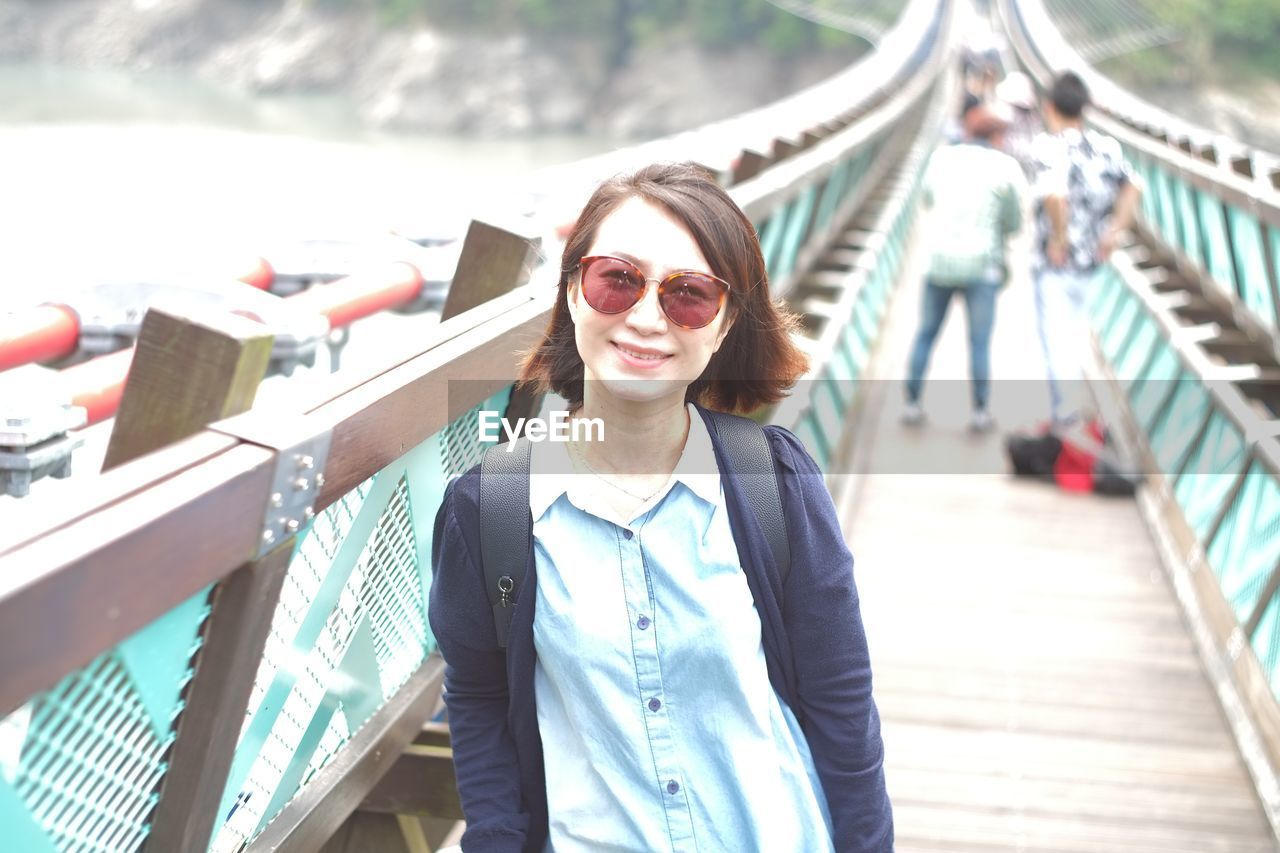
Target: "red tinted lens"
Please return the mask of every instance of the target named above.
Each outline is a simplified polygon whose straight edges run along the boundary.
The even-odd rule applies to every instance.
[[[636,304],[642,295],[645,285],[644,277],[634,265],[620,259],[605,257],[595,257],[584,262],[582,274],[583,296],[590,306],[601,313],[612,314],[624,311]]]
[[[707,325],[714,319],[720,308],[723,295],[722,287],[713,279],[692,273],[680,273],[664,282],[660,295],[660,303],[664,311],[673,322],[688,328],[699,328]]]

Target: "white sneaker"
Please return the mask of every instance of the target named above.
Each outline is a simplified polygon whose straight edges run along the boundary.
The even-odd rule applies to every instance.
[[[986,409],[976,409],[972,414],[968,426],[969,431],[975,433],[984,433],[990,431],[995,425],[994,420]]]
[[[900,424],[907,426],[919,426],[923,424],[925,419],[925,415],[921,406],[917,403],[908,402],[904,407],[903,411],[900,417]]]

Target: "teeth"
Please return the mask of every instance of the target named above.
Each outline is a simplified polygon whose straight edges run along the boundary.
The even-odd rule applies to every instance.
[[[620,350],[634,358],[645,360],[657,360],[667,357],[663,354],[643,354],[628,349],[620,345],[616,345]]]

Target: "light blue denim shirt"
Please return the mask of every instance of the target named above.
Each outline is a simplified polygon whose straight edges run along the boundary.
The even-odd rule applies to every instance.
[[[590,475],[563,475],[571,469],[564,444],[534,445],[531,493],[538,595],[533,630],[537,659],[534,680],[539,730],[544,748],[550,831],[547,851],[831,851],[829,812],[805,737],[768,680],[758,614],[738,559],[710,440],[701,417],[690,406],[690,431],[682,456],[667,486],[638,509],[628,525],[604,518],[581,497]]]

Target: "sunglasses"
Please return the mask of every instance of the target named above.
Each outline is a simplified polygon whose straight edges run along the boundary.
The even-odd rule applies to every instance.
[[[583,298],[594,310],[606,314],[616,314],[626,311],[641,301],[649,280],[658,281],[658,301],[662,311],[670,321],[683,328],[694,329],[705,327],[713,321],[723,306],[730,284],[710,274],[688,271],[677,271],[662,279],[647,278],[635,264],[620,258],[609,256],[588,256],[582,258],[577,266],[568,270],[580,269]]]

